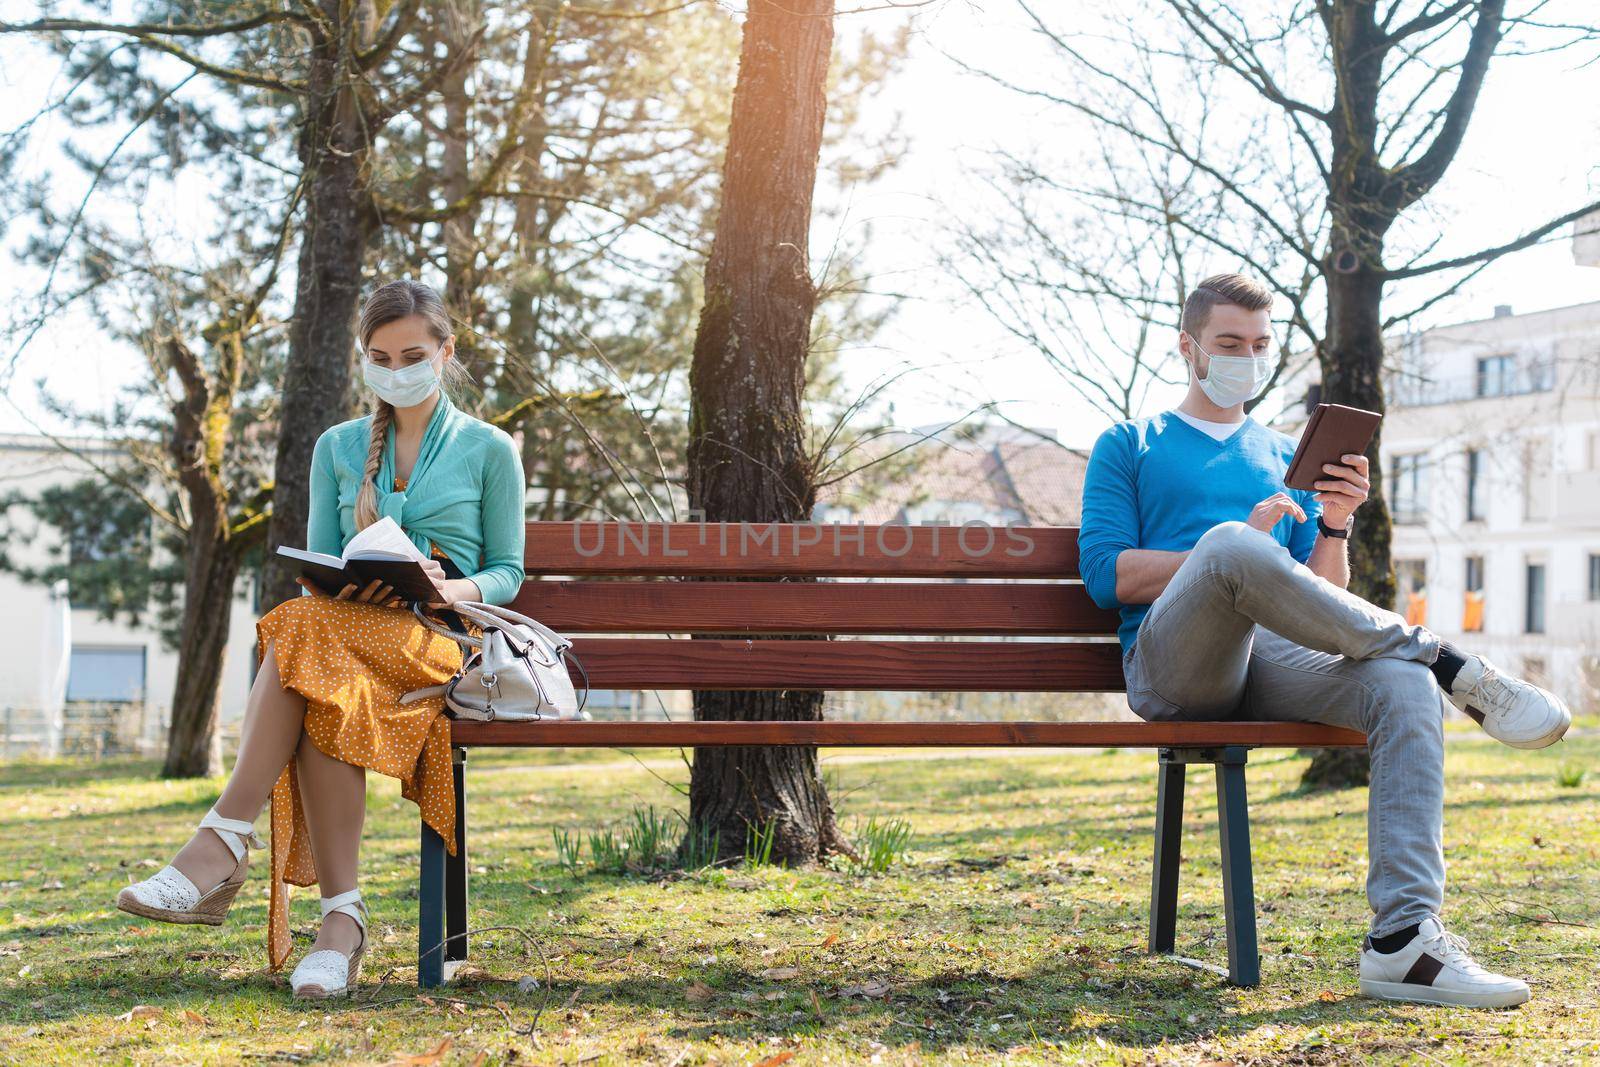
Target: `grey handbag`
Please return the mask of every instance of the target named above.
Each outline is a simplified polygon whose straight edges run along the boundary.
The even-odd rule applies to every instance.
[[[413,605],[413,612],[424,627],[462,644],[464,659],[460,671],[447,683],[405,693],[399,700],[403,704],[442,694],[449,710],[457,719],[514,721],[587,718],[564,661],[569,658],[583,670],[569,651],[573,642],[535,620],[503,607],[479,602],[457,602],[450,609],[481,627],[481,638],[454,631],[427,617],[420,604]]]

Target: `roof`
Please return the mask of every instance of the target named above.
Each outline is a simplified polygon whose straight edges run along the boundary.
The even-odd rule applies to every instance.
[[[847,508],[854,519],[869,523],[913,521],[913,512],[960,516],[997,523],[1015,521],[1031,525],[1076,525],[1080,519],[1082,490],[1087,452],[1066,447],[1046,435],[1016,433],[1005,428],[982,427],[957,439],[896,430],[874,439],[850,476],[818,490],[820,505]]]

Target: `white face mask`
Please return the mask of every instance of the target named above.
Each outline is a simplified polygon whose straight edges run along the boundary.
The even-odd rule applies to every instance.
[[[412,407],[426,400],[438,388],[440,379],[433,360],[426,360],[395,370],[380,366],[369,358],[364,360],[363,372],[365,383],[383,400],[396,407]]]
[[[1272,377],[1273,368],[1270,357],[1213,355],[1206,352],[1191,335],[1191,345],[1200,353],[1207,355],[1209,362],[1207,376],[1198,382],[1209,399],[1219,407],[1227,408],[1242,404],[1258,395]]]

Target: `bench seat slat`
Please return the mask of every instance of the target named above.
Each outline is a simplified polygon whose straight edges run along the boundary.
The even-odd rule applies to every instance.
[[[769,639],[759,640],[636,638],[578,638],[573,649],[594,688],[683,690],[790,689],[901,691],[1072,692],[1119,691],[1125,688],[1118,644],[1105,642],[1016,642]]]
[[[942,582],[870,583],[755,582],[625,582],[545,580],[526,583],[511,607],[565,633],[800,633],[968,635],[1114,635],[1118,616],[1095,606],[1083,586],[1051,583],[961,584]]]
[[[528,575],[906,577],[1078,578],[1077,527],[972,527],[945,526],[718,523],[566,522],[547,521],[526,524],[525,569]]]
[[[1285,747],[1353,747],[1365,744],[1363,734],[1339,728],[1296,722],[1040,722],[1036,721],[914,722],[694,722],[457,722],[452,723],[452,743],[479,746],[534,747],[645,747],[773,745],[956,747],[1019,746],[1064,747],[1221,747],[1230,745]]]

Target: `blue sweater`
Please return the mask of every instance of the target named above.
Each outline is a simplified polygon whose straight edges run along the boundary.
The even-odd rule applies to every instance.
[[[1147,418],[1121,422],[1106,430],[1095,444],[1086,470],[1079,544],[1081,574],[1092,600],[1104,609],[1120,609],[1119,640],[1126,654],[1150,605],[1123,603],[1116,597],[1116,563],[1124,549],[1188,551],[1209,528],[1226,521],[1245,521],[1256,504],[1278,492],[1286,492],[1304,509],[1308,520],[1301,524],[1286,515],[1271,533],[1302,564],[1308,559],[1314,543],[1320,506],[1312,491],[1286,490],[1283,481],[1295,448],[1294,440],[1247,417],[1239,430],[1221,443],[1168,412]]]
[[[425,430],[405,491],[393,491],[395,450],[393,422],[388,427],[377,476],[379,516],[391,516],[424,555],[431,539],[480,589],[483,603],[504,604],[515,598],[524,580],[525,483],[520,454],[514,440],[503,430],[462,412],[442,392]],[[356,533],[354,506],[362,483],[372,424],[370,415],[328,427],[314,444],[306,547],[336,556]]]

